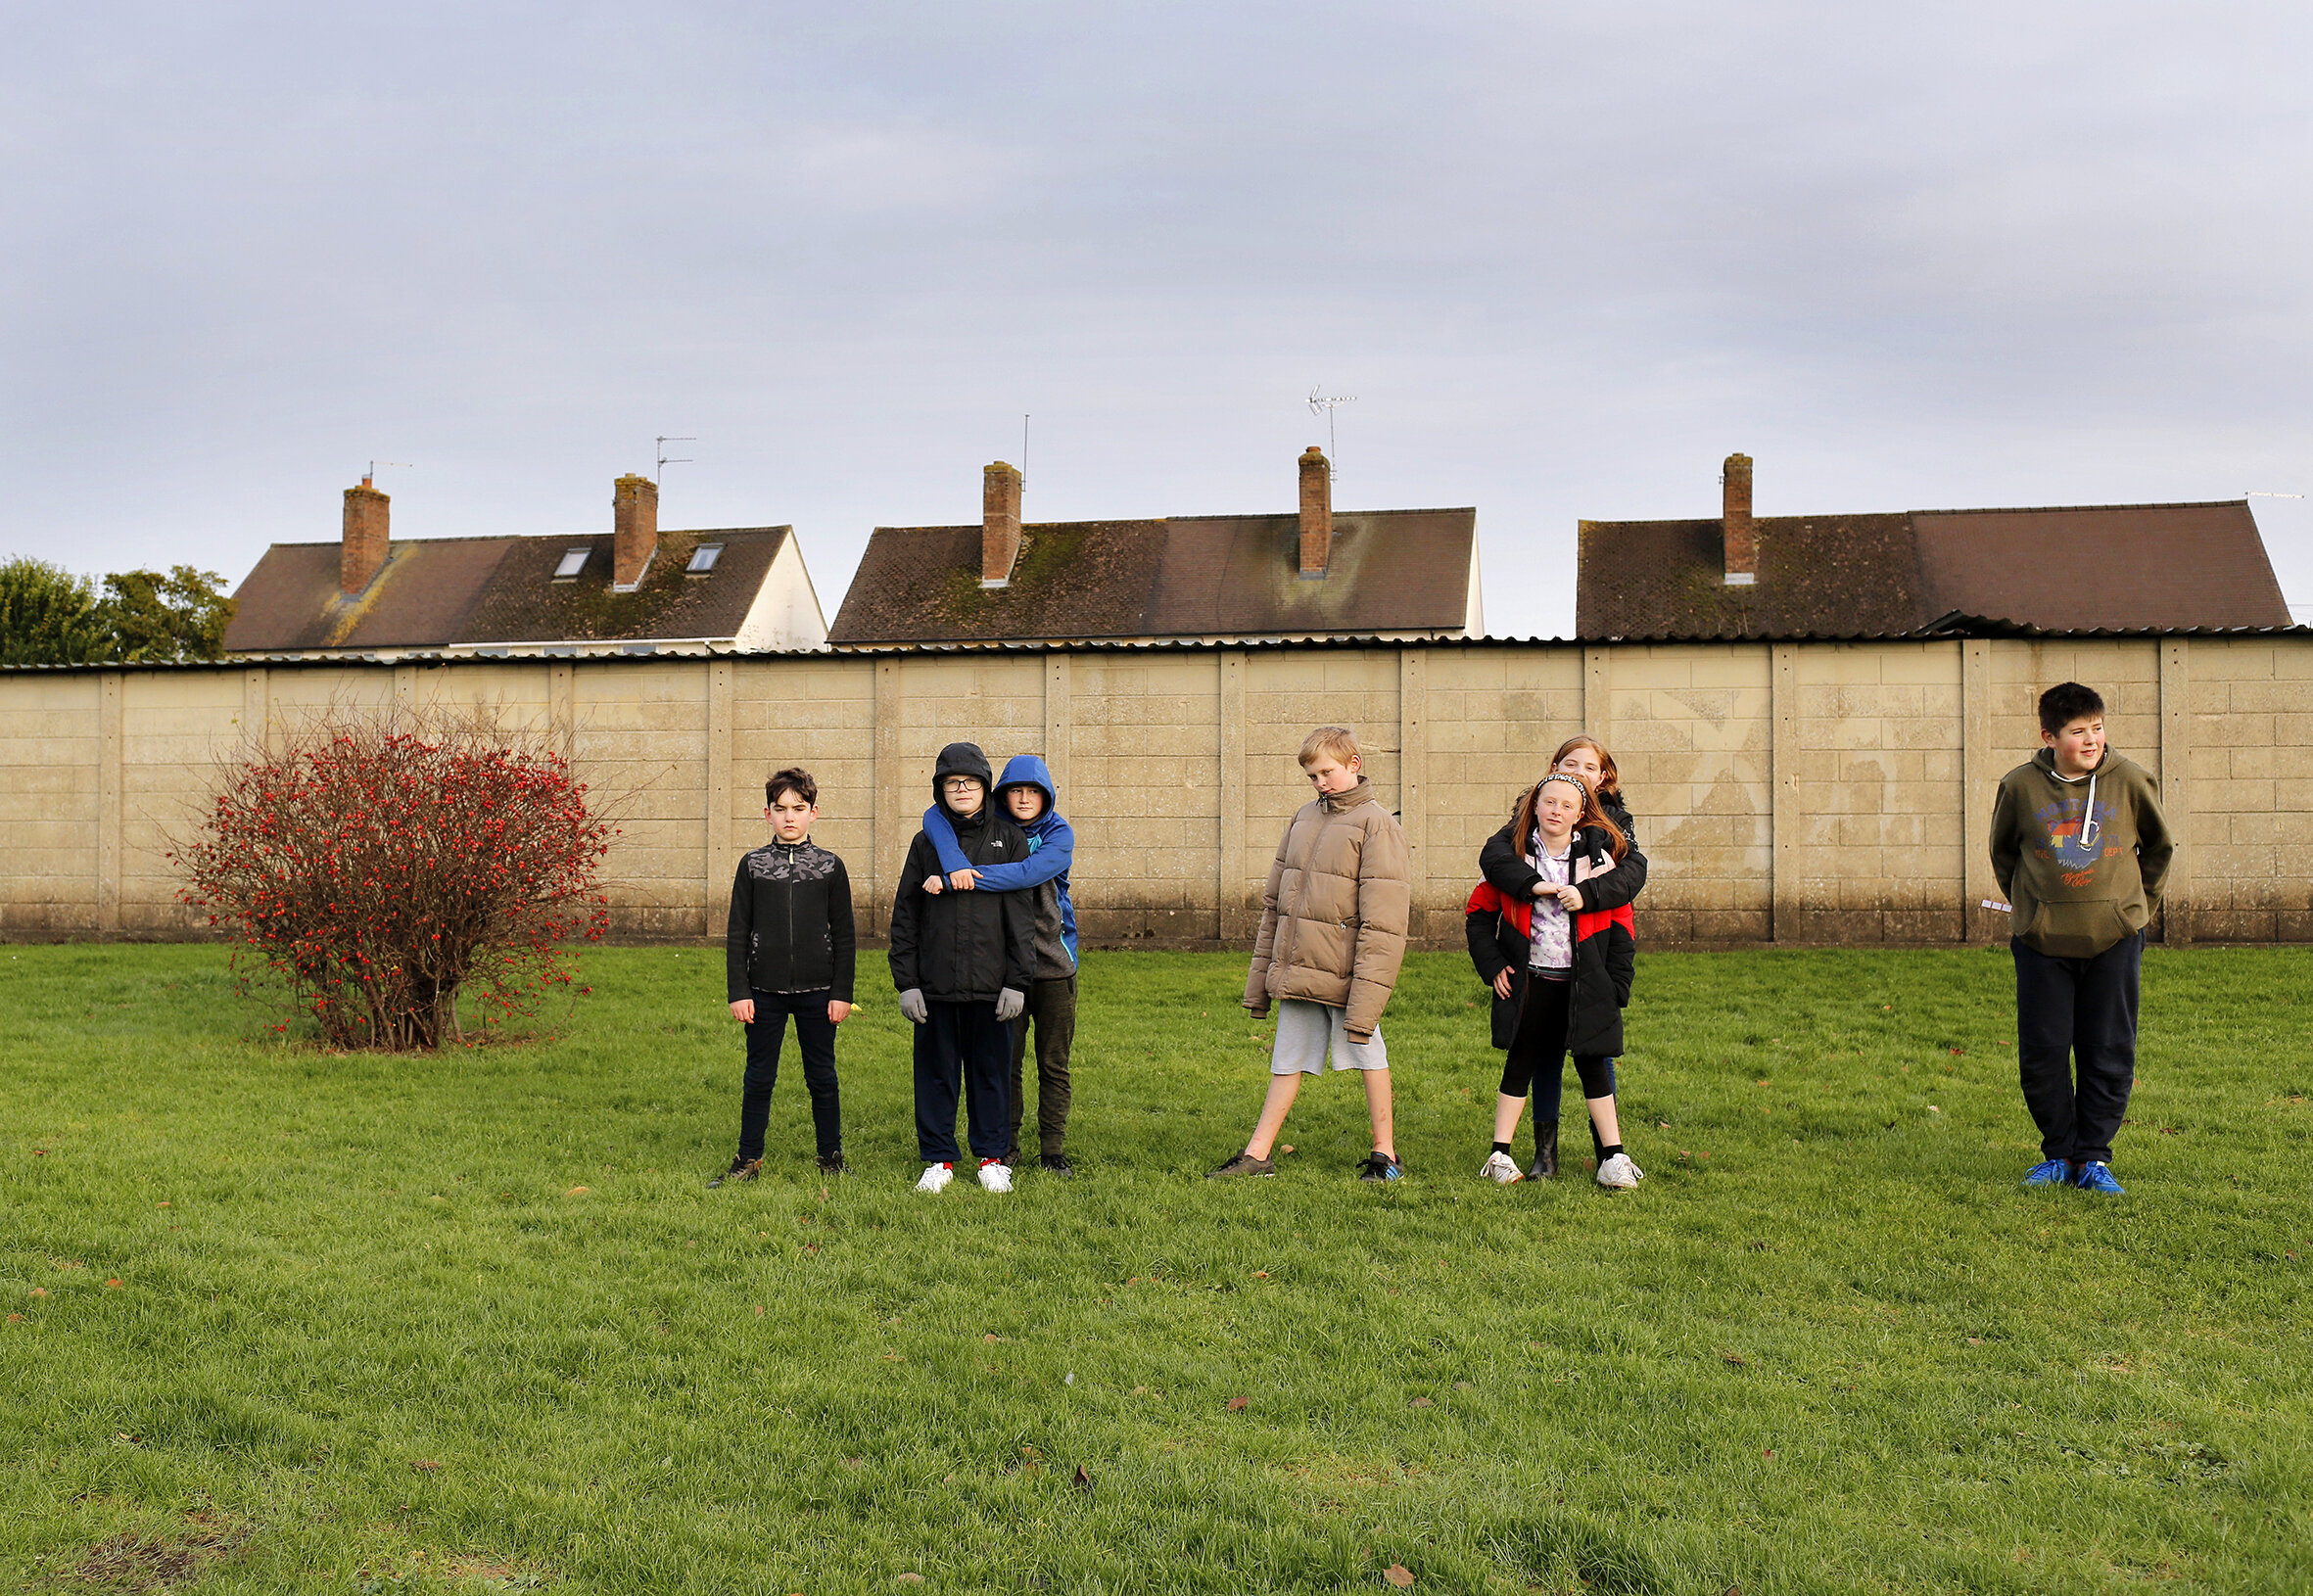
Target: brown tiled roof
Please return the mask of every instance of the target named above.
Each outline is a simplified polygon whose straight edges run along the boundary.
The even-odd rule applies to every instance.
[[[347,596],[339,588],[340,543],[273,544],[241,586],[224,647],[234,653],[283,653],[316,649],[430,648],[513,643],[735,637],[790,529],[779,527],[663,532],[641,587],[632,594],[610,592],[612,535],[394,540],[384,566],[361,594]],[[722,542],[725,548],[712,572],[693,578],[684,568],[699,542]],[[590,559],[575,581],[555,582],[551,575],[568,550],[589,547]]]
[[[1471,561],[1475,556],[1475,509],[1337,512],[1329,574],[1322,582],[1298,578],[1298,523],[1296,514],[1028,524],[1011,581],[1003,588],[980,588],[980,526],[875,530],[829,633],[831,644],[1093,638],[1456,632],[1466,627]]]
[[[2157,631],[2290,625],[2289,616],[2246,503],[2195,503],[1759,518],[1757,583],[1726,586],[1720,520],[1581,523],[1576,628],[1582,637],[1821,636],[1910,633],[1956,611],[2055,631],[2105,629]]]

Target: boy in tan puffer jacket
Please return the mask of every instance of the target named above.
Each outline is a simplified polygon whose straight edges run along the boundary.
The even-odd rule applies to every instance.
[[[1305,1074],[1321,1074],[1330,1056],[1333,1067],[1363,1073],[1375,1147],[1358,1172],[1361,1181],[1386,1182],[1403,1178],[1395,1150],[1388,1056],[1379,1024],[1404,955],[1410,905],[1410,858],[1402,830],[1364,777],[1354,734],[1346,728],[1324,726],[1306,738],[1298,759],[1318,795],[1296,814],[1276,854],[1263,897],[1263,910],[1243,1004],[1258,1017],[1279,1007],[1270,1084],[1254,1134],[1245,1150],[1212,1172],[1214,1178],[1274,1174],[1271,1152]]]

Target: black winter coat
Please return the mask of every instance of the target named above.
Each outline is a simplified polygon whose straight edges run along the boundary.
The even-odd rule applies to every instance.
[[[1617,1057],[1624,1049],[1622,1010],[1629,1001],[1634,977],[1635,948],[1626,908],[1595,908],[1577,915],[1566,1047],[1571,1055]],[[1513,972],[1510,997],[1494,996],[1491,1007],[1492,1045],[1505,1050],[1513,1044],[1533,981],[1529,971],[1531,940],[1504,907],[1506,902],[1532,905],[1531,883],[1525,896],[1511,900],[1489,881],[1473,892],[1465,921],[1467,944],[1477,971],[1489,988],[1505,967]],[[1588,870],[1606,870],[1594,882],[1576,871],[1587,901],[1593,884],[1602,890],[1629,866],[1629,856],[1606,869],[1610,858],[1603,834],[1593,829],[1577,831],[1573,856]]]
[[[779,993],[828,991],[831,1001],[853,1002],[856,959],[856,939],[851,887],[841,859],[807,840],[793,846],[773,842],[746,855],[735,872],[727,930],[727,987],[732,1003],[748,999],[751,990]]]
[[[929,1002],[993,1002],[1006,987],[1026,995],[1032,988],[1035,968],[1033,893],[945,890],[936,895],[923,892],[923,881],[942,872],[934,844],[919,830],[910,848],[898,884],[889,932],[889,963],[896,990],[920,989]],[[974,866],[1016,863],[1029,858],[1026,834],[1015,821],[994,812],[992,771],[976,746],[964,742],[942,750],[934,776],[934,802],[941,782],[949,775],[977,775],[987,795],[978,814],[968,821],[950,816],[960,849]]]
[[[1629,906],[1645,886],[1649,864],[1638,846],[1634,824],[1627,807],[1618,799],[1601,799],[1603,809],[1629,842],[1629,850],[1610,874],[1582,893],[1586,909],[1610,910]],[[1481,850],[1480,867],[1485,879],[1511,900],[1530,900],[1534,885],[1543,878],[1526,860],[1526,841],[1512,836],[1515,816],[1488,839]]]

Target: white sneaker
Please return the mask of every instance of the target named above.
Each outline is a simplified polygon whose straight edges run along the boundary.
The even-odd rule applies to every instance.
[[[1490,1153],[1479,1172],[1482,1177],[1497,1184],[1506,1185],[1517,1183],[1525,1178],[1524,1173],[1510,1157],[1498,1150]]]
[[[978,1168],[977,1177],[981,1186],[988,1192],[1001,1194],[1013,1192],[1012,1168],[1002,1162],[992,1161],[984,1163]]]
[[[942,1192],[952,1181],[954,1173],[953,1165],[943,1162],[936,1162],[927,1165],[915,1188],[918,1192],[935,1194]]]
[[[1632,1189],[1645,1177],[1627,1153],[1618,1153],[1605,1160],[1597,1170],[1595,1178],[1598,1185],[1610,1189]]]

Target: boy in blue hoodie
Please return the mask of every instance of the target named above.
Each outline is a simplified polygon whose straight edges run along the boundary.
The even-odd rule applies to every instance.
[[[1012,1025],[1011,1148],[1005,1162],[1016,1166],[1020,1128],[1024,1115],[1024,1062],[1030,1025],[1035,1026],[1041,1167],[1065,1178],[1074,1172],[1064,1152],[1064,1131],[1071,1100],[1070,1061],[1076,1004],[1077,931],[1068,885],[1073,854],[1073,830],[1057,809],[1057,792],[1045,761],[1031,754],[1010,760],[995,790],[999,813],[1008,814],[1027,834],[1030,857],[1019,862],[975,867],[966,858],[946,818],[933,810],[923,823],[945,876],[927,878],[924,890],[1026,891],[1032,894],[1036,973],[1024,1011]]]

